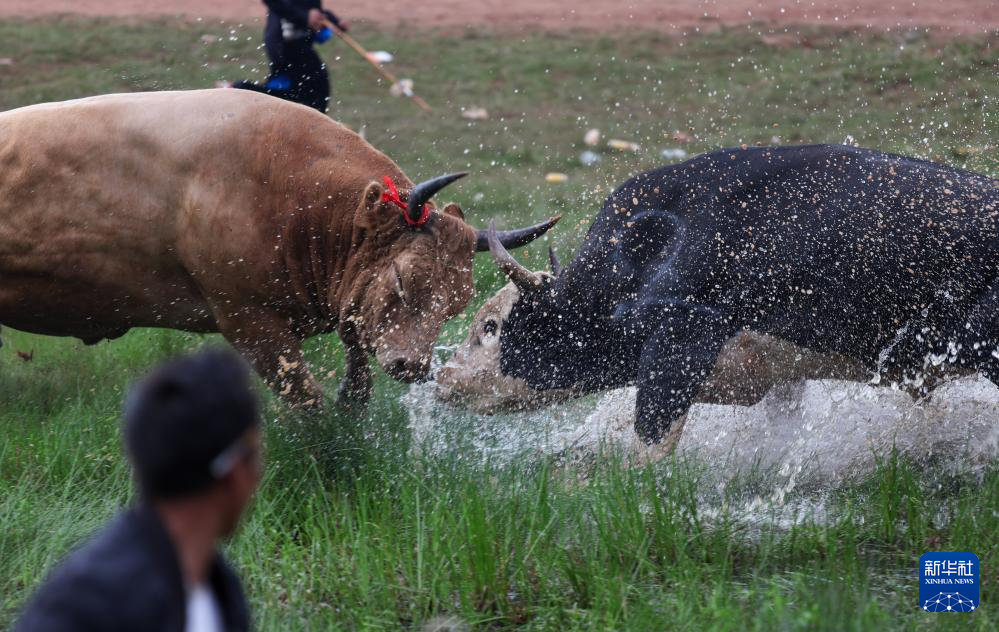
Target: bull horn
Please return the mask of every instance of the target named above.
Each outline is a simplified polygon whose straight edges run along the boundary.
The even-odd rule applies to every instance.
[[[424,205],[438,192],[450,184],[468,175],[468,172],[459,172],[438,177],[421,183],[415,186],[409,193],[406,214],[412,222],[418,222],[422,216]]]
[[[528,244],[543,235],[561,219],[561,214],[538,224],[525,228],[497,232],[497,239],[506,249],[515,249]],[[476,252],[492,251],[488,236],[488,230],[478,230],[477,235]]]
[[[552,274],[556,277],[560,276],[563,270],[562,266],[558,259],[553,246],[549,246],[549,257]]]
[[[495,220],[491,220],[489,227],[486,232],[490,252],[496,265],[512,280],[522,293],[539,289],[541,285],[541,278],[518,262],[508,251],[501,241],[500,236],[495,227]]]

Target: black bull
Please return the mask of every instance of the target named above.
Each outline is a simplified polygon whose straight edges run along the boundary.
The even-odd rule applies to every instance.
[[[611,195],[591,227],[578,256],[553,280],[521,284],[521,296],[503,327],[500,340],[502,372],[541,390],[571,388],[585,392],[634,384],[638,386],[636,430],[645,441],[658,442],[689,406],[726,340],[742,328],[769,334],[819,352],[836,352],[865,364],[875,376],[888,369],[913,380],[930,364],[948,363],[979,372],[999,383],[999,184],[988,177],[921,160],[852,147],[820,145],[722,150],[636,176]]]

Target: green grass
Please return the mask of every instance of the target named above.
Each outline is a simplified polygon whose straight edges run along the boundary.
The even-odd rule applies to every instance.
[[[823,494],[829,518],[749,524],[733,510],[759,489],[745,480],[717,490],[695,463],[663,463],[634,468],[610,450],[581,469],[540,458],[505,464],[411,453],[401,386],[380,376],[370,411],[357,417],[334,410],[308,423],[292,417],[268,396],[268,473],[257,502],[228,551],[245,578],[260,629],[403,629],[446,614],[485,628],[566,629],[842,629],[997,627],[999,573],[999,471],[994,466],[981,477],[944,477],[888,456],[872,479]],[[605,193],[629,175],[659,164],[658,150],[678,145],[668,136],[679,129],[692,135],[687,152],[756,142],[840,142],[849,135],[863,145],[936,159],[999,176],[998,39],[938,40],[809,31],[807,47],[768,47],[750,28],[693,37],[534,34],[358,32],[363,43],[397,53],[399,75],[410,76],[437,111],[427,116],[407,102],[393,99],[348,48],[327,45],[337,95],[333,115],[365,133],[416,179],[465,168],[476,174],[451,192],[480,226],[494,215],[511,224],[557,211],[567,214],[554,239],[565,254],[574,250]],[[118,438],[118,407],[128,383],[160,359],[217,339],[148,329],[96,346],[4,330],[0,364],[0,624],[4,629],[52,564],[129,500],[131,492]],[[0,57],[14,57],[14,65],[0,67],[0,109],[112,91],[204,87],[216,79],[263,75],[256,30],[204,23],[51,20],[42,22],[0,22]],[[917,557],[927,550],[974,550],[982,561],[982,608],[972,616],[942,617],[917,611]],[[595,168],[578,165],[583,133],[590,127],[643,144],[643,153],[604,154]],[[475,267],[479,294],[469,311],[446,328],[445,339],[458,340],[471,310],[501,282],[488,260]],[[323,369],[343,369],[337,340],[329,337],[309,342],[308,358]],[[462,106],[486,106],[492,118],[470,123],[457,115]],[[568,172],[565,185],[544,184],[545,171]],[[540,248],[526,253],[526,262],[540,265]],[[19,360],[14,350],[35,351],[31,363]],[[201,44],[204,34],[223,36],[217,43]]]

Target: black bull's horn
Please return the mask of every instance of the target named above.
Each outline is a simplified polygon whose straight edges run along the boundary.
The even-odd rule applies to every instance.
[[[495,220],[492,220],[486,232],[489,248],[495,263],[506,276],[512,280],[522,293],[532,292],[542,287],[542,278],[537,274],[529,270],[517,261],[507,250],[500,240],[499,235],[495,228]]]
[[[549,257],[552,273],[555,277],[559,277],[563,271],[563,267],[558,258],[555,251],[553,246],[549,246]]]
[[[459,172],[434,178],[416,185],[409,193],[407,207],[405,212],[412,222],[418,222],[422,215],[424,205],[439,191],[453,182],[466,176],[468,172]],[[560,220],[561,216],[555,216],[541,223],[525,228],[503,231],[495,231],[496,238],[504,247],[509,249],[518,248],[528,244],[544,234]],[[477,230],[476,252],[483,252],[490,251],[488,230]]]

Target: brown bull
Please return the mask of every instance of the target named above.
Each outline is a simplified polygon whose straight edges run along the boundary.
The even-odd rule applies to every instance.
[[[24,108],[0,114],[0,323],[34,333],[78,337],[88,344],[120,336],[133,327],[167,327],[196,332],[221,332],[284,397],[298,404],[319,403],[321,390],[302,360],[301,342],[312,335],[337,331],[345,345],[347,370],[339,395],[349,403],[364,403],[370,391],[369,352],[394,379],[413,380],[427,373],[432,347],[444,322],[464,308],[472,293],[473,252],[488,249],[487,240],[464,221],[462,211],[453,203],[440,210],[426,203],[434,193],[462,175],[445,176],[415,187],[394,162],[346,128],[311,109],[251,92],[225,90],[114,95]],[[503,234],[508,246],[523,245],[550,228],[553,222]],[[386,191],[387,177],[399,187],[401,198]]]

